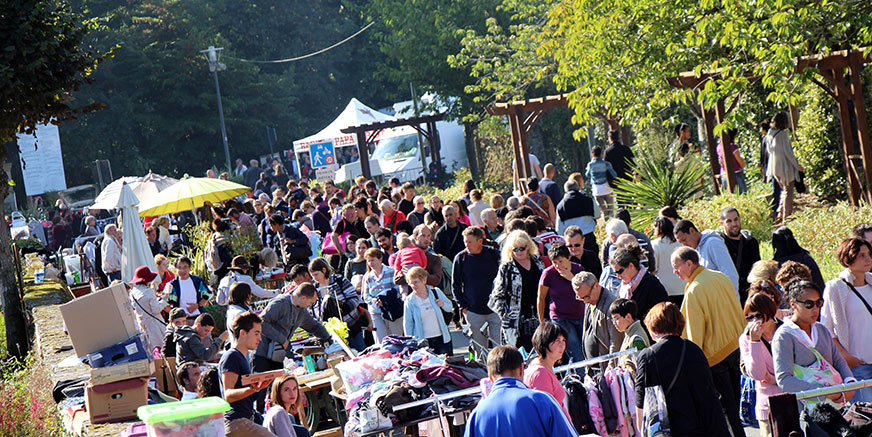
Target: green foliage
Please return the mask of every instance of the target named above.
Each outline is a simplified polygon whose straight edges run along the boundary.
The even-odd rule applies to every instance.
[[[801,111],[795,138],[794,146],[797,158],[806,171],[806,180],[810,189],[819,196],[827,198],[839,198],[844,199],[846,195],[846,180],[844,160],[840,153],[841,141],[841,131],[839,127],[839,119],[834,116],[835,102],[822,90],[815,86],[809,86],[804,95],[805,99]]]
[[[31,354],[24,360],[20,361],[15,359],[4,362],[0,368],[0,436],[4,437],[45,436],[64,436],[63,426],[57,412],[56,405],[51,395],[52,385],[50,374],[45,365],[35,354]]]
[[[422,186],[416,187],[416,194],[423,196],[426,200],[429,196],[436,195],[446,203],[451,200],[455,200],[460,199],[463,195],[463,185],[466,180],[471,178],[470,169],[462,168],[454,173],[455,180],[454,184],[444,189],[439,189],[428,186]],[[486,181],[476,181],[476,187],[483,190],[483,201],[489,204],[491,196],[505,192],[506,185],[493,185]]]
[[[787,224],[792,230],[801,246],[813,254],[818,254],[822,257],[827,257],[835,259],[835,249],[842,240],[850,237],[851,230],[855,224],[872,222],[872,207],[866,206],[859,208],[854,208],[842,201],[835,205],[821,208],[807,209],[797,212],[791,216]],[[819,257],[815,256],[816,261],[820,262]]]
[[[720,211],[727,206],[735,207],[739,211],[743,229],[750,231],[755,238],[762,242],[768,242],[771,238],[771,234],[774,228],[772,219],[769,215],[771,208],[767,194],[762,185],[751,185],[747,194],[741,195],[732,193],[713,196],[688,203],[685,207],[680,209],[679,213],[682,217],[692,221],[699,230],[712,229],[722,229],[719,220]]]
[[[635,180],[619,179],[615,183],[615,192],[618,202],[629,206],[634,221],[641,228],[645,228],[657,215],[660,208],[667,205],[680,208],[693,198],[703,192],[704,188],[700,182],[704,175],[704,168],[691,159],[683,168],[676,170],[671,166],[660,163],[654,160],[638,157],[633,167],[633,171],[638,175]]]
[[[183,231],[188,237],[193,246],[189,247],[182,246],[179,250],[180,254],[190,259],[192,263],[191,268],[191,274],[199,276],[203,278],[209,278],[209,272],[206,266],[205,252],[212,232],[210,223],[204,221],[196,225],[188,225]]]

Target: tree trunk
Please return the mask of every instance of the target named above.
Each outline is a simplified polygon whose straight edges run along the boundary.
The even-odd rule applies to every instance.
[[[26,322],[23,303],[21,297],[15,271],[14,261],[11,246],[11,236],[9,226],[5,220],[0,220],[0,261],[0,294],[3,298],[3,313],[5,322],[7,349],[10,355],[23,358],[29,350],[29,343],[26,328]],[[0,168],[0,218],[5,217],[4,201],[9,192],[8,175]],[[6,147],[0,147],[0,163],[5,162],[6,156]]]
[[[464,128],[464,139],[468,160],[470,172],[474,180],[480,180],[481,172],[479,157],[476,153],[475,140],[476,130],[478,123],[467,122],[463,124]]]

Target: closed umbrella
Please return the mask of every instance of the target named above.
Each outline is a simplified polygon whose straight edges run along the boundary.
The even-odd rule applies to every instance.
[[[110,210],[117,207],[121,192],[122,185],[127,184],[132,190],[141,204],[143,204],[153,199],[161,191],[175,184],[179,180],[169,177],[155,174],[150,171],[147,175],[142,177],[123,177],[114,181],[105,187],[97,197],[90,209]]]
[[[133,279],[135,271],[139,266],[148,266],[152,272],[156,272],[157,268],[144,231],[143,225],[139,217],[138,208],[139,201],[131,188],[126,184],[122,184],[117,207],[121,209],[122,217],[122,281],[127,282]]]
[[[147,203],[143,202],[139,212],[140,216],[156,216],[192,210],[204,206],[205,202],[218,203],[243,194],[251,190],[248,186],[224,180],[211,178],[191,178],[182,180],[159,193]]]

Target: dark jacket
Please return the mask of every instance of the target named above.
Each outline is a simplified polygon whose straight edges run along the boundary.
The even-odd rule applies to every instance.
[[[660,385],[664,390],[671,435],[675,437],[691,436],[726,437],[731,435],[715,388],[707,359],[700,348],[690,341],[682,339],[678,336],[668,336],[637,354],[637,371],[635,380],[636,406],[641,409],[644,404],[645,388]],[[681,356],[682,344],[685,344],[685,354],[680,369],[679,364]],[[666,390],[678,371],[678,376],[670,390]]]
[[[779,267],[788,261],[794,261],[802,264],[806,266],[811,270],[812,282],[813,282],[823,289],[825,282],[820,271],[819,267],[814,259],[805,251],[774,259],[779,263]]]
[[[634,291],[632,300],[636,301],[637,307],[637,320],[643,320],[652,307],[658,303],[668,301],[668,293],[660,282],[658,278],[649,272],[646,272]]]
[[[174,337],[177,346],[177,366],[187,362],[195,362],[202,363],[215,358],[220,347],[223,342],[218,338],[214,338],[208,346],[204,344],[202,340],[193,327],[187,326],[183,326],[176,329]]]
[[[629,179],[631,175],[631,168],[634,158],[634,154],[630,148],[618,142],[612,144],[605,150],[604,159],[611,164],[617,175],[617,178],[624,178]]]
[[[468,226],[458,221],[457,226],[453,228],[449,228],[447,223],[439,228],[434,235],[432,246],[435,252],[451,260],[461,251],[465,249],[462,232]]]
[[[212,296],[212,293],[207,286],[205,281],[203,281],[199,276],[193,275],[189,275],[192,281],[197,294],[197,303],[205,299],[209,300]],[[167,302],[174,308],[180,307],[180,278],[177,276],[174,280],[170,282],[171,288],[171,292],[169,296],[167,296]],[[199,309],[201,314],[204,310],[201,306]]]
[[[539,188],[541,192],[547,195],[555,206],[563,198],[562,189],[554,181],[548,178],[542,178],[539,183]]]
[[[565,194],[563,198],[556,203],[556,212],[562,221],[566,221],[578,217],[589,216],[593,217],[595,213],[594,200],[589,196],[582,192],[575,190],[571,190]]]
[[[472,255],[465,249],[456,256],[453,261],[452,275],[453,279],[452,283],[455,301],[461,310],[468,309],[474,313],[483,315],[493,313],[487,304],[501,263],[499,250],[483,245],[482,252],[477,255]]]
[[[175,339],[175,335],[176,327],[172,323],[168,324],[165,331],[165,335],[161,349],[161,353],[165,357],[163,358],[176,357],[177,353],[177,347]]]

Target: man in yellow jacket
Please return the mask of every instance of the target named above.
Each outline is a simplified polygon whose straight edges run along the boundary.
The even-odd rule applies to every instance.
[[[707,269],[699,264],[699,253],[688,247],[680,247],[673,252],[671,262],[675,274],[687,282],[681,312],[687,320],[683,337],[694,342],[702,349],[710,366],[714,383],[720,395],[721,402],[734,437],[745,437],[744,430],[739,417],[740,377],[738,339],[745,326],[743,312],[731,280],[724,273]]]

